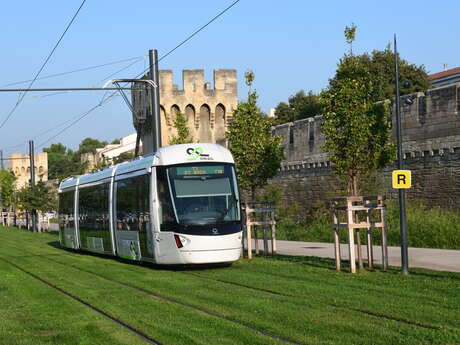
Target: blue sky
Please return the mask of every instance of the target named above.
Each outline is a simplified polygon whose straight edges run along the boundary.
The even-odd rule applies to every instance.
[[[244,99],[247,91],[243,81],[243,73],[250,68],[256,73],[255,87],[259,94],[260,107],[265,111],[302,89],[318,92],[327,85],[335,70],[337,62],[347,49],[343,36],[344,27],[354,22],[358,28],[354,51],[360,53],[384,48],[392,39],[395,32],[398,36],[398,48],[403,58],[418,65],[422,64],[432,73],[441,71],[444,63],[452,67],[460,67],[460,28],[458,24],[459,1],[363,1],[241,0],[240,2],[187,43],[161,62],[160,69],[172,69],[175,74],[175,82],[181,86],[181,70],[186,69],[204,69],[207,80],[212,82],[212,70],[216,68],[233,68],[238,70],[239,84],[239,99]],[[87,0],[77,18],[41,74],[43,76],[134,57],[147,56],[149,49],[157,48],[160,57],[230,4],[234,0],[156,1]],[[24,2],[3,1],[0,10],[0,18],[2,25],[0,65],[0,87],[13,82],[31,79],[40,67],[80,4],[82,0],[45,0]],[[60,129],[46,131],[85,112],[99,102],[103,94],[99,92],[79,92],[43,97],[43,93],[29,93],[8,122],[0,131],[0,147],[6,154],[27,151],[27,140],[34,139],[37,147]],[[111,140],[133,132],[129,108],[117,97],[47,144],[60,142],[74,149],[82,139],[89,136],[103,140]],[[132,78],[146,68],[148,60],[141,58],[90,71],[37,81],[33,87],[82,87],[101,86],[109,75],[133,62],[132,66],[114,77]],[[0,93],[0,122],[4,119],[16,102],[18,94]],[[26,83],[13,87],[27,87]]]

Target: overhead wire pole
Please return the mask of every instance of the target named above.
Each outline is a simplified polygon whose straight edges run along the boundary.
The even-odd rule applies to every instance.
[[[35,173],[34,152],[34,144],[33,140],[29,140],[29,147],[30,167],[30,186],[33,188],[35,185]],[[36,210],[32,208],[31,212],[32,220],[32,231],[35,232],[37,231],[37,225]]]
[[[398,153],[397,151],[398,165],[398,170],[403,170],[402,143],[402,135],[400,107],[400,94],[399,77],[398,58],[396,38],[396,33],[394,36],[394,60],[395,76],[396,96],[395,105],[396,109],[397,141]],[[401,248],[401,258],[402,274],[406,275],[409,274],[408,251],[408,242],[406,225],[405,202],[405,190],[400,188],[399,191],[400,226]]]
[[[156,86],[151,86],[152,117],[152,130],[153,148],[152,152],[155,153],[161,146],[161,130],[160,107],[160,92],[158,61],[158,54],[156,49],[152,50],[149,50],[150,76],[153,82]]]

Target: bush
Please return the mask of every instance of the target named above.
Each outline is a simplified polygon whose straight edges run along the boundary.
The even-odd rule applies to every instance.
[[[407,202],[406,212],[409,247],[439,248],[448,249],[460,249],[460,214],[452,210],[444,209],[437,207],[429,207],[418,201],[411,200]],[[399,231],[399,208],[398,203],[390,203],[387,208],[388,238],[389,245],[399,245],[400,238]]]
[[[457,211],[443,209],[438,207],[429,207],[421,202],[410,200],[407,204],[406,210],[409,245],[411,247],[436,248],[447,249],[460,249],[460,215]],[[301,222],[295,221],[293,217],[289,216],[284,216],[279,219],[277,223],[277,238],[281,240],[303,241],[314,242],[332,242],[332,217],[330,212],[323,203],[317,206],[312,207],[312,212],[308,215],[306,220]],[[386,215],[388,244],[391,246],[400,246],[399,221],[399,207],[397,202],[388,202]],[[380,244],[380,231],[379,234],[374,235],[374,244]],[[361,231],[361,241],[365,244],[365,231]],[[346,242],[346,236],[343,231],[342,242]],[[289,214],[290,212],[281,211],[276,214]]]

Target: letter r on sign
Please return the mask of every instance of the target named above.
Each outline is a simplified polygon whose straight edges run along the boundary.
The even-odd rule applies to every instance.
[[[409,170],[394,170],[392,173],[392,187],[397,189],[406,188],[404,189],[411,188],[411,171]]]

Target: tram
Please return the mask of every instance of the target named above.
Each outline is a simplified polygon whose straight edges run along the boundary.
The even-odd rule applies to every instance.
[[[147,261],[159,264],[185,264],[230,263],[239,259],[242,248],[242,230],[240,198],[233,157],[227,149],[219,145],[202,143],[166,146],[159,149],[155,154],[119,164],[95,173],[65,179],[59,186],[59,231],[61,247],[101,253],[138,261]]]

